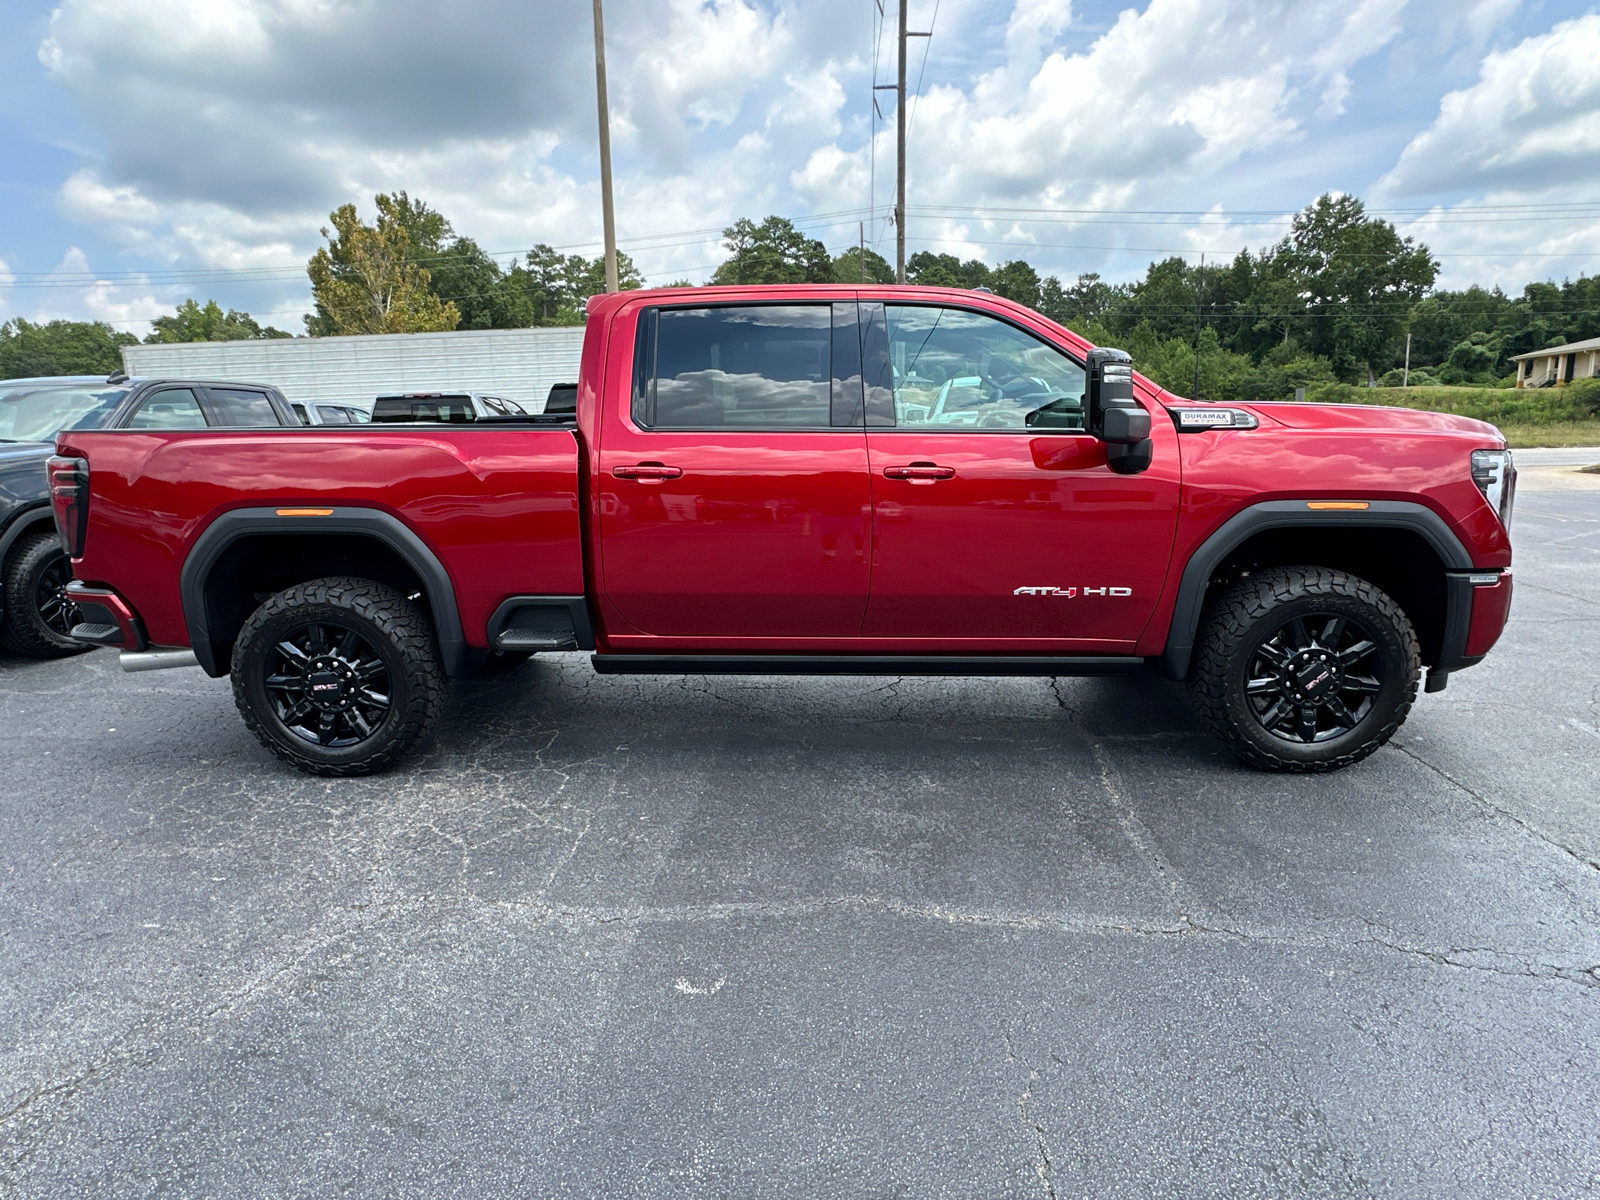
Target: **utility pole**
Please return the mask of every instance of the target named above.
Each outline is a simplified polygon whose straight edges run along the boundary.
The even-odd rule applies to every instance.
[[[1409,361],[1411,349],[1412,335],[1409,330],[1406,337],[1405,360],[1403,375],[1403,388],[1409,387]]]
[[[606,291],[617,292],[619,288],[612,185],[602,5],[602,0],[593,0],[598,112]]]
[[[1194,401],[1199,402],[1201,398],[1200,389],[1200,351],[1202,327],[1200,291],[1203,277],[1204,253],[1200,257],[1200,268],[1196,276],[1196,324],[1195,363],[1193,397]]]
[[[907,130],[906,91],[907,69],[907,39],[913,37],[932,37],[932,32],[907,32],[907,8],[909,0],[900,0],[898,11],[898,66],[897,83],[893,85],[877,85],[877,90],[894,90],[897,94],[897,181],[894,220],[896,228],[896,282],[902,285],[906,283],[905,258],[906,134]]]
[[[907,8],[909,0],[900,0],[898,16],[897,136],[897,185],[895,214],[896,236],[896,283],[903,286],[906,282],[905,265],[906,89],[907,61]]]
[[[859,238],[858,259],[861,282],[864,284],[868,282],[867,266],[865,260],[864,233],[864,222],[858,222],[858,234]]]

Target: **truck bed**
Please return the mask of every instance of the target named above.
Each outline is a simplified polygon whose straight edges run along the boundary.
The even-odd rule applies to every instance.
[[[271,429],[77,432],[61,435],[59,453],[91,460],[95,492],[82,557],[74,566],[79,579],[92,584],[110,579],[141,616],[154,645],[183,645],[189,643],[179,591],[180,571],[198,536],[224,511],[247,508],[313,509],[356,504],[386,511],[408,526],[432,550],[451,578],[459,606],[462,629],[468,646],[487,647],[486,621],[503,598],[518,593],[582,595],[584,587],[579,505],[579,453],[574,429],[499,423],[431,428],[354,426]],[[306,515],[307,532],[314,531],[316,516]]]

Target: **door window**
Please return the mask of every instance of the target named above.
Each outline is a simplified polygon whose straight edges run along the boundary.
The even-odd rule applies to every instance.
[[[280,424],[278,415],[266,393],[250,389],[214,388],[207,389],[216,424],[223,427],[245,427],[276,426]]]
[[[656,430],[751,429],[827,429],[832,427],[832,307],[828,305],[776,305],[662,310],[657,315],[653,341],[654,367],[635,401],[634,416],[640,425]]]
[[[166,430],[204,428],[207,423],[194,392],[189,389],[168,388],[155,392],[145,399],[127,423],[127,428]]]
[[[893,428],[928,432],[1083,430],[1085,369],[1042,340],[990,315],[957,308],[888,304],[884,310],[893,400]]]
[[[351,423],[347,410],[339,406],[317,405],[317,412],[322,424],[346,424]]]

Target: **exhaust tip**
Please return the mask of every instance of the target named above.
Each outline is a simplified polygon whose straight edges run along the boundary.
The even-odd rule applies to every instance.
[[[200,665],[192,649],[155,649],[144,651],[122,651],[119,655],[119,664],[124,672],[136,672],[196,666]]]

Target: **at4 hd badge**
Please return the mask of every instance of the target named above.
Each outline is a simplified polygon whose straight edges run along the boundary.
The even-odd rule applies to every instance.
[[[1015,588],[1013,596],[1050,596],[1071,599],[1079,596],[1124,597],[1131,597],[1133,589],[1125,587],[1065,587],[1043,586],[1026,586]]]

